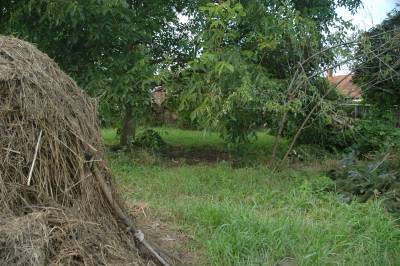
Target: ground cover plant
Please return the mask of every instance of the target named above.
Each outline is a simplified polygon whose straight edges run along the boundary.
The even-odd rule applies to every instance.
[[[400,164],[398,156],[399,152],[397,147],[371,155],[367,160],[359,160],[357,156],[354,152],[347,154],[341,161],[341,168],[332,170],[329,175],[332,179],[336,181],[336,187],[348,201],[357,200],[364,203],[372,198],[381,198],[384,203],[387,210],[391,212],[397,217],[400,213],[400,181],[399,170]]]

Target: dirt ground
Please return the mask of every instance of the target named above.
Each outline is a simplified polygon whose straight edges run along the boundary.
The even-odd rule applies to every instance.
[[[186,234],[181,230],[172,226],[162,219],[162,215],[155,213],[146,202],[141,202],[139,203],[135,203],[127,204],[130,212],[134,218],[137,225],[144,233],[146,237],[153,243],[159,247],[168,254],[178,261],[180,265],[199,265],[200,256],[199,252],[190,249],[189,241],[193,241],[194,237]]]
[[[217,163],[223,161],[227,161],[232,160],[231,155],[227,151],[223,151],[216,149],[213,147],[197,147],[187,148],[176,146],[169,146],[168,152],[162,157],[177,163],[183,162],[188,165],[201,164],[212,164]]]

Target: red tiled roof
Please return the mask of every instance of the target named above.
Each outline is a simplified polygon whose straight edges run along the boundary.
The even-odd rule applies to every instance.
[[[353,98],[359,98],[362,96],[362,92],[360,88],[355,84],[353,83],[352,79],[352,75],[338,75],[336,76],[328,77],[328,79],[332,84],[337,85],[337,87],[338,91],[339,91],[346,96]]]

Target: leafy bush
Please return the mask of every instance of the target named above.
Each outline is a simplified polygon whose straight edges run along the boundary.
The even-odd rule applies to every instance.
[[[395,147],[400,146],[400,129],[395,127],[394,113],[389,111],[384,113],[374,113],[376,110],[371,110],[372,114],[365,118],[361,119],[357,119],[352,121],[344,116],[342,116],[342,121],[327,119],[317,119],[308,127],[304,129],[298,140],[299,144],[316,144],[328,150],[343,151],[355,150],[360,155],[365,155],[369,153],[384,150]]]
[[[310,127],[303,130],[301,135],[298,140],[299,144],[315,144],[326,149],[330,151],[342,151],[351,146],[355,143],[355,138],[353,130],[346,127],[335,122],[334,123],[321,120],[314,122]]]
[[[283,132],[283,136],[290,139],[294,137],[301,128],[296,144],[317,145],[329,151],[336,150],[342,150],[353,144],[353,139],[347,130],[351,127],[352,120],[348,114],[340,104],[345,101],[344,96],[325,78],[319,78],[309,82],[309,86],[302,96],[304,102],[304,106],[301,111],[297,112],[289,111],[286,126]],[[278,126],[272,124],[272,132]],[[302,124],[306,121],[306,124]]]
[[[372,118],[371,119],[358,121],[353,130],[356,138],[353,147],[353,149],[357,150],[360,154],[366,154],[370,152],[377,151],[394,147],[400,146],[400,130],[394,127],[394,124],[382,119]]]
[[[331,170],[329,175],[336,183],[336,189],[341,192],[347,202],[356,199],[362,202],[375,198],[383,198],[385,203],[386,208],[390,211],[400,213],[400,176],[399,172],[400,168],[400,160],[398,156],[398,151],[393,151],[389,152],[376,154],[370,161],[358,161],[357,158],[356,153],[353,152],[346,155],[342,161],[342,167],[339,169]]]
[[[166,147],[166,144],[158,132],[152,129],[148,129],[138,134],[136,138],[132,141],[132,145],[135,146],[145,148],[150,150],[154,152],[161,152],[165,151]]]

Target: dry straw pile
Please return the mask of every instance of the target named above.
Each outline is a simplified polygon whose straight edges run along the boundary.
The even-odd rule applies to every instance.
[[[82,91],[73,80],[60,70],[56,63],[29,43],[13,38],[0,36],[0,238],[0,265],[141,265],[147,263],[138,254],[133,235],[127,233],[123,217],[125,212],[113,186],[114,181],[106,162],[101,138],[97,124],[95,105]],[[137,233],[135,228],[129,229]]]

